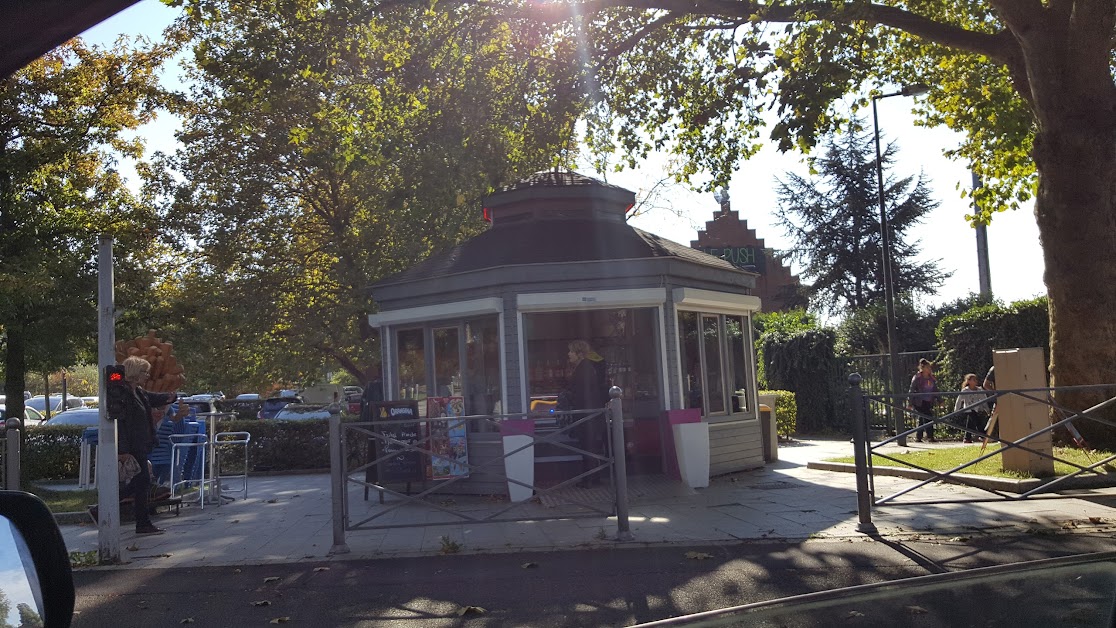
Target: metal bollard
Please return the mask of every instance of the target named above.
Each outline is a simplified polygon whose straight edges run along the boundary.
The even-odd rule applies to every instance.
[[[15,418],[10,418],[5,421],[6,433],[6,449],[4,458],[6,467],[6,490],[20,490],[20,460],[19,456],[20,442],[20,426],[21,422]]]
[[[871,534],[878,531],[871,520],[871,496],[868,479],[867,436],[867,417],[864,396],[860,386],[863,377],[858,373],[853,373],[848,378],[850,386],[850,405],[852,409],[852,420],[854,451],[854,458],[856,470],[857,504],[859,522],[857,528],[859,532]]]
[[[609,392],[611,398],[609,402],[607,417],[610,423],[612,440],[613,465],[615,476],[617,524],[618,528],[617,541],[631,541],[634,537],[630,531],[626,469],[626,452],[623,428],[622,393],[620,387],[612,386]]]
[[[346,513],[345,505],[346,493],[346,485],[343,468],[344,461],[342,455],[342,434],[339,414],[332,414],[328,420],[329,428],[332,510],[333,545],[330,550],[330,554],[344,554],[349,552],[345,537]]]

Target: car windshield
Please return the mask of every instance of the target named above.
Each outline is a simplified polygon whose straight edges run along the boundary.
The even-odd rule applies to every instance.
[[[265,400],[262,407],[265,412],[279,410],[293,401],[294,400],[279,398],[274,398]]]

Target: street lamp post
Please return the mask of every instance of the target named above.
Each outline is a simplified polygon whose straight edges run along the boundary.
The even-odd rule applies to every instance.
[[[901,386],[898,365],[894,295],[894,281],[892,263],[890,232],[885,204],[881,150],[877,106],[877,100],[895,96],[918,96],[930,90],[926,85],[907,85],[898,91],[872,96],[872,106],[876,160],[878,195],[880,216],[882,276],[884,287],[890,375],[890,388],[893,406],[898,403]],[[896,434],[902,434],[903,426],[899,424],[902,411],[898,411],[893,407],[891,411],[892,423]],[[899,436],[897,442],[901,447],[906,445],[906,436]]]

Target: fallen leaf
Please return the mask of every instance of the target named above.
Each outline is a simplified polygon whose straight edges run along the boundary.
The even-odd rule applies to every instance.
[[[908,613],[912,615],[926,614],[930,611],[922,607],[918,606],[907,606],[906,609]]]
[[[264,583],[268,583],[280,581],[280,577],[277,577],[273,576],[271,577],[265,577],[264,582]]]
[[[327,571],[331,568],[327,567],[318,567],[313,569],[314,572],[322,572]]]
[[[133,551],[131,552],[137,551],[141,548],[135,545],[131,545],[126,547],[127,552],[128,551]]]
[[[231,523],[236,524],[234,523],[239,523],[239,519],[233,519],[235,520],[231,520],[230,524]]]
[[[182,618],[184,619],[180,620],[180,624],[189,624],[194,623],[194,618],[190,617],[186,618]]]
[[[267,503],[276,503],[279,501],[278,498],[274,498],[267,500],[266,504]]]
[[[251,602],[253,607],[263,607],[270,606],[271,602],[268,600],[262,600],[258,601]]]
[[[845,616],[846,619],[851,619],[863,617],[866,615],[861,612],[854,610],[850,610]]]
[[[686,553],[685,556],[686,558],[696,560],[702,560],[714,558],[711,554],[700,552],[691,551]]]
[[[237,569],[234,569],[234,573],[240,573],[243,571],[239,568],[235,568]]]
[[[279,624],[286,623],[290,622],[290,616],[284,616],[282,617],[278,617],[271,620],[270,621],[271,624]]]
[[[537,568],[539,564],[532,562],[526,562],[521,565],[521,568],[526,569],[533,568]]]
[[[958,537],[953,537],[949,540],[952,542],[966,542],[970,540],[970,538],[968,537],[956,536]]]
[[[484,614],[488,611],[485,608],[477,606],[464,606],[458,610],[456,614],[460,617],[470,614]]]
[[[1089,517],[1088,519],[1089,523],[1093,524],[1094,525],[1098,525],[1104,522],[1103,518],[1099,517]]]

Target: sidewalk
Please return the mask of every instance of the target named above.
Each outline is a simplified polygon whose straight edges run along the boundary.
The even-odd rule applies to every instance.
[[[623,546],[777,540],[836,539],[858,540],[868,537],[858,532],[854,474],[808,469],[807,462],[852,455],[849,441],[801,440],[780,446],[778,462],[760,469],[715,478],[708,489],[692,490],[672,483],[633,479],[630,503],[631,527],[635,540]],[[333,542],[328,474],[251,477],[248,498],[219,506],[183,506],[181,516],[161,515],[156,524],[168,530],[163,536],[136,537],[127,523],[120,533],[125,567],[185,567],[253,564],[327,559]],[[872,518],[882,536],[897,538],[934,536],[963,537],[992,534],[1087,532],[1116,532],[1116,489],[1077,490],[1073,499],[897,506],[875,509]],[[454,523],[450,525],[348,531],[345,538],[351,553],[331,557],[337,559],[429,555],[453,549],[463,553],[569,549],[616,545],[616,518],[598,516],[550,521],[502,523]],[[938,483],[919,489],[911,499],[982,498],[990,494],[978,489]],[[95,526],[62,525],[63,536],[70,551],[96,551],[99,538]],[[453,515],[408,505],[384,517],[393,523],[456,521]],[[508,503],[482,499],[448,497],[438,503],[446,508],[477,513],[505,507]],[[379,508],[374,491],[367,503],[359,486],[351,491],[350,520],[360,521]],[[877,494],[894,492],[914,482],[900,478],[876,477]],[[572,507],[546,500],[525,508],[539,512]],[[601,498],[590,489],[580,496],[585,499]],[[529,513],[513,510],[507,516],[522,517]]]

